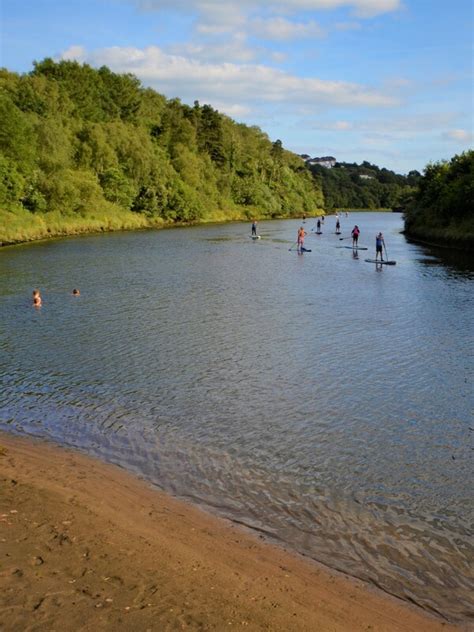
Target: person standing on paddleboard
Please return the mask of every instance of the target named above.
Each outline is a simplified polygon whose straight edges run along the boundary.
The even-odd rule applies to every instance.
[[[358,245],[358,239],[360,232],[360,230],[357,225],[355,225],[351,233],[352,239],[352,244],[355,249]]]
[[[321,222],[319,218],[317,221],[317,226],[316,224],[317,229],[317,233],[320,233],[321,231]]]
[[[255,220],[254,219],[252,224],[251,231],[251,235],[253,236],[257,236],[257,221]]]
[[[304,238],[306,234],[304,229],[302,225],[298,230],[297,237],[297,249],[300,253],[303,250],[304,246]]]
[[[380,260],[383,261],[383,247],[385,247],[385,244],[382,232],[379,232],[376,236],[376,254],[375,259],[377,262],[379,253],[380,253]]]
[[[340,217],[336,216],[337,217],[336,224],[336,233],[339,233],[340,231],[340,223],[339,218]]]

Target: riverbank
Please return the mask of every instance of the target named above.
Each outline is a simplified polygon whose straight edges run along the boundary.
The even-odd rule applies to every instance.
[[[3,563],[0,572],[0,610],[2,625],[9,630],[55,629],[68,630],[221,630],[225,629],[305,631],[435,631],[459,629],[364,584],[264,542],[252,533],[173,498],[119,468],[47,443],[1,434],[0,466],[1,488],[0,537]]]
[[[198,220],[184,222],[166,221],[160,217],[154,217],[150,218],[130,211],[124,211],[111,213],[97,212],[90,216],[63,216],[58,213],[31,214],[25,210],[8,211],[0,209],[0,247],[11,246],[65,237],[133,230],[148,230],[218,223],[240,222],[263,221],[273,219],[301,219],[301,213],[285,216],[276,216],[262,215],[258,209],[236,207],[231,210],[212,213],[209,217]],[[312,214],[306,214],[307,219],[315,219],[320,216],[329,216],[339,213],[368,212],[391,212],[391,209],[333,209],[326,211],[317,208]]]
[[[254,219],[261,221],[271,219],[296,219],[301,218],[301,213],[285,216],[272,216],[261,214],[258,209],[237,207],[223,211],[214,211],[207,217],[192,221],[166,221],[160,217],[150,217],[124,210],[111,213],[97,212],[88,216],[64,216],[58,213],[31,214],[25,210],[7,211],[0,209],[0,247],[64,237],[120,231],[155,229],[240,221],[245,222],[250,222]],[[316,209],[313,216],[325,213],[320,209]],[[325,215],[331,215],[332,211]]]
[[[457,231],[453,230],[451,232],[442,230],[428,229],[408,230],[406,229],[402,232],[409,241],[420,244],[450,250],[456,250],[464,252],[472,252],[474,245],[474,232],[461,234]]]
[[[98,212],[90,216],[63,216],[57,213],[34,214],[18,209],[14,212],[0,209],[0,247],[11,246],[53,239],[91,234],[135,230],[148,230],[218,223],[240,222],[263,221],[273,219],[301,219],[302,214],[279,216],[262,215],[257,208],[241,208],[237,207],[230,210],[215,212],[199,220],[184,222],[166,221],[159,217],[148,217],[128,211],[110,213]],[[315,219],[320,216],[328,217],[337,213],[354,212],[390,212],[392,209],[333,209],[326,211],[316,208],[312,214],[306,214],[307,219]]]

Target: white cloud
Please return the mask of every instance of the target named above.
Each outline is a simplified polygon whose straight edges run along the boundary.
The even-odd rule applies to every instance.
[[[206,35],[218,35],[230,32],[234,30],[244,28],[246,21],[245,15],[242,11],[240,5],[230,5],[225,2],[216,3],[212,2],[202,2],[190,3],[198,10],[199,20],[197,26],[198,33]]]
[[[169,97],[178,96],[184,100],[205,100],[211,103],[215,101],[247,107],[251,104],[268,105],[283,104],[295,104],[299,106],[315,107],[321,104],[356,107],[389,107],[397,104],[396,100],[380,92],[355,83],[301,77],[261,64],[207,63],[180,55],[171,55],[156,47],[152,46],[144,49],[115,47],[98,50],[87,54],[81,47],[71,47],[61,57],[72,59],[74,51],[78,53],[77,58],[97,66],[106,65],[116,72],[130,72]]]
[[[401,0],[240,0],[239,4],[241,8],[254,11],[260,8],[266,11],[284,11],[290,13],[302,10],[306,11],[319,10],[331,10],[343,8],[348,8],[360,17],[369,18],[381,14],[395,11],[401,8]],[[136,4],[143,10],[154,10],[167,9],[182,10],[188,12],[192,10],[209,15],[222,15],[226,12],[231,12],[235,10],[233,6],[222,0],[135,0]]]
[[[279,17],[267,19],[259,18],[251,21],[250,26],[253,35],[270,40],[286,40],[299,39],[311,37],[320,37],[324,35],[322,28],[315,21],[310,21],[305,23],[301,22],[295,22]]]
[[[411,139],[417,137],[430,135],[434,132],[440,134],[445,130],[447,125],[451,124],[458,118],[458,114],[454,112],[446,112],[430,113],[426,112],[414,115],[395,116],[391,113],[387,118],[373,118],[361,120],[356,120],[352,122],[344,121],[318,120],[310,123],[300,122],[300,125],[308,125],[311,129],[320,130],[349,131],[368,134],[373,138]],[[469,140],[469,134],[463,130],[453,130],[444,134],[446,138],[458,140]]]
[[[424,134],[431,134],[433,130],[445,128],[448,123],[453,121],[458,115],[454,112],[437,112],[433,113],[427,112],[391,117],[387,120],[381,119],[366,121],[360,124],[361,129],[376,131],[385,133],[388,129],[393,135],[398,134],[408,136]]]
[[[241,63],[248,63],[254,61],[261,52],[260,47],[249,47],[247,41],[246,35],[240,32],[234,33],[224,41],[216,42],[211,46],[205,43],[187,44],[176,44],[169,49],[172,54],[201,61],[206,63],[223,60]]]
[[[70,60],[83,61],[87,54],[85,48],[79,45],[73,45],[61,54],[61,59],[66,60]]]
[[[338,131],[346,131],[353,130],[353,123],[346,121],[341,120],[333,122],[322,122],[311,125],[311,129],[323,130]]]
[[[472,143],[474,140],[474,134],[468,130],[462,129],[454,129],[444,132],[443,137],[447,139],[457,141],[463,143]]]
[[[158,11],[163,10],[183,12],[188,15],[196,15],[196,30],[198,34],[210,36],[222,35],[236,29],[243,29],[247,21],[255,18],[263,14],[268,22],[266,27],[267,37],[272,33],[278,39],[290,39],[289,32],[294,33],[295,29],[300,28],[300,35],[291,35],[301,37],[307,31],[315,33],[319,28],[314,21],[293,26],[280,15],[290,16],[302,12],[327,11],[341,9],[348,9],[357,17],[363,19],[369,19],[385,13],[393,12],[401,8],[401,0],[241,0],[235,4],[221,0],[128,0],[144,11]]]
[[[346,121],[338,121],[334,124],[333,128],[334,130],[338,130],[345,131],[351,129],[352,129],[352,124]]]
[[[278,51],[273,51],[270,56],[273,61],[277,63],[281,63],[285,62],[288,58],[288,56],[286,53]]]
[[[215,100],[212,104],[213,107],[219,111],[222,112],[235,119],[241,119],[249,116],[252,112],[251,108],[240,104],[221,102]]]

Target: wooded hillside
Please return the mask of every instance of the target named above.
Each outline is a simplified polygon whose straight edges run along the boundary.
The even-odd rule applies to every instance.
[[[423,241],[431,241],[437,243],[468,248],[474,246],[474,151],[471,150],[455,156],[451,160],[430,164],[426,168],[411,202],[408,206],[405,213],[405,231],[407,235]]]
[[[407,176],[401,175],[389,170],[364,161],[360,165],[356,163],[338,162],[331,169],[315,164],[309,165],[317,186],[322,188],[326,207],[329,211],[333,209],[392,209],[405,206],[407,200],[414,192],[421,175],[418,171],[411,171]]]
[[[323,196],[300,157],[285,150],[279,140],[273,142],[258,128],[237,123],[209,106],[196,103],[191,107],[142,86],[136,76],[115,74],[105,67],[99,69],[69,61],[56,62],[46,59],[34,65],[32,73],[22,75],[0,69],[0,243],[12,243],[58,234],[70,234],[87,231],[142,227],[178,222],[297,216],[316,212],[323,207]]]

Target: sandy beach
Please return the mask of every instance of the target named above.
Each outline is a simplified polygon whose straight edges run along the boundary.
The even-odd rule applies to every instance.
[[[0,434],[0,558],[0,627],[1,631],[134,630],[160,632],[170,630],[225,630],[232,629],[313,632],[402,631],[431,632],[461,629],[355,580],[263,541],[257,535],[165,494],[122,469],[47,443]]]

